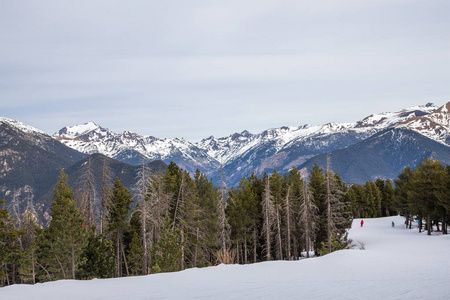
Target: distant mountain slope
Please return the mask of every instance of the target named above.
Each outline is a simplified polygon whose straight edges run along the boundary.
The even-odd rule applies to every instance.
[[[35,200],[43,196],[56,181],[60,170],[69,166],[85,157],[85,155],[60,143],[41,131],[17,121],[0,117],[0,199],[6,198],[8,203],[15,197],[20,203],[22,207],[26,206],[28,200]],[[42,209],[42,205],[38,204],[38,208]]]
[[[368,180],[374,180],[378,178],[389,179],[396,178],[403,168],[407,166],[416,167],[421,161],[427,157],[439,160],[445,164],[450,164],[450,147],[422,135],[405,127],[399,127],[385,130],[363,141],[345,148],[332,151],[329,155],[331,159],[331,169],[339,174],[346,183],[363,183]],[[299,167],[310,170],[316,162],[322,168],[326,168],[327,154],[321,154],[312,158]]]
[[[110,157],[132,165],[139,165],[144,161],[162,160],[166,163],[173,161],[183,168],[193,173],[198,168],[203,172],[207,172],[212,169],[218,168],[219,164],[216,160],[210,157],[206,152],[195,145],[183,139],[161,139],[150,136],[142,136],[132,132],[126,131],[121,134],[117,134],[107,129],[103,128],[92,122],[88,123],[64,128],[54,134],[54,138],[68,146],[83,153],[100,153]]]
[[[141,164],[142,159],[148,161],[159,159],[167,163],[173,161],[192,173],[198,168],[203,172],[214,178],[214,182],[218,185],[220,178],[220,166],[222,162],[226,185],[232,186],[238,183],[242,176],[248,176],[253,172],[258,175],[277,169],[281,172],[285,172],[294,166],[299,166],[314,156],[346,147],[362,141],[379,132],[412,119],[427,116],[438,108],[432,104],[421,106],[416,106],[392,113],[373,114],[356,123],[330,123],[314,126],[306,125],[297,127],[293,126],[269,129],[257,134],[252,134],[246,131],[221,138],[216,138],[212,136],[194,144],[182,139],[160,139],[149,136],[142,136],[127,131],[122,134],[116,134],[91,122],[61,129],[54,137],[70,147],[84,153],[101,153],[107,156],[135,165]]]
[[[429,114],[412,118],[406,121],[399,124],[398,126],[404,126],[417,132],[432,139],[440,142],[447,145],[450,145],[450,102],[438,108],[438,109],[433,112]]]

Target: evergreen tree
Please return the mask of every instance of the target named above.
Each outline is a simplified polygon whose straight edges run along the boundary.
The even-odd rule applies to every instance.
[[[68,187],[67,180],[67,176],[62,170],[58,182],[56,185],[50,211],[51,220],[49,226],[44,232],[45,243],[49,248],[49,253],[46,253],[44,259],[54,273],[52,275],[52,279],[63,279],[70,278],[74,279],[77,267],[79,263],[80,254],[84,246],[85,242],[86,231],[83,225],[84,221],[74,198],[72,190]]]
[[[116,266],[114,258],[114,250],[112,242],[104,238],[103,234],[96,235],[94,229],[91,229],[88,234],[87,243],[81,254],[81,263],[76,277],[83,279],[102,278],[109,278],[114,276],[116,270]]]
[[[209,180],[205,174],[202,174],[197,168],[194,178],[196,193],[196,206],[201,209],[194,213],[193,222],[192,226],[194,235],[191,237],[193,248],[192,267],[198,267],[207,266],[214,263],[213,259],[215,250],[217,247],[217,238],[219,234],[219,213],[217,205],[220,198],[220,191],[214,187],[212,180]],[[228,201],[227,201],[227,208],[229,203]]]
[[[395,186],[394,195],[394,205],[396,210],[406,218],[405,223],[407,228],[409,226],[411,230],[411,222],[412,218],[410,209],[408,192],[411,188],[411,181],[413,173],[411,167],[407,167],[402,170],[403,171],[399,174],[397,179],[394,179]]]
[[[318,208],[318,212],[319,218],[318,225],[316,231],[316,237],[314,247],[317,256],[318,255],[317,250],[321,247],[322,243],[327,243],[327,221],[325,213],[325,199],[327,191],[325,177],[322,171],[316,163],[310,171],[309,182],[309,188],[312,194],[312,198]]]
[[[431,236],[431,222],[433,218],[437,216],[442,209],[440,207],[439,197],[443,192],[445,188],[445,184],[444,180],[446,175],[447,175],[443,166],[439,161],[427,158],[420,163],[414,171],[411,180],[411,189],[408,194],[413,212],[417,212],[420,216],[426,216],[427,226],[427,234]]]
[[[125,257],[124,253],[123,240],[123,235],[127,228],[127,224],[128,214],[132,200],[132,196],[128,189],[123,186],[120,179],[118,177],[114,184],[111,195],[111,201],[108,214],[108,232],[110,233],[115,244],[116,264],[116,276],[118,277],[122,276],[122,262],[125,264],[125,268],[127,269],[126,261],[121,259]]]
[[[337,242],[343,244],[346,239],[345,230],[348,224],[348,222],[345,217],[345,210],[343,204],[341,200],[343,197],[343,192],[338,185],[338,181],[339,177],[336,177],[334,173],[330,169],[330,162],[328,157],[327,165],[326,178],[326,186],[327,192],[325,200],[326,209],[325,213],[327,220],[327,245],[328,253],[332,253],[333,234],[336,236]]]
[[[19,231],[14,228],[14,221],[10,217],[8,211],[5,209],[0,209],[0,286],[2,286],[16,283],[16,268],[18,261],[20,257],[19,236]],[[7,200],[0,200],[0,204],[5,203]]]
[[[146,265],[142,262],[145,258],[143,255],[144,248],[143,245],[142,240],[138,232],[134,231],[133,232],[132,239],[127,252],[127,259],[131,275],[140,275],[144,273],[143,269]]]
[[[181,229],[174,227],[168,216],[166,216],[163,229],[162,230],[161,235],[156,245],[153,249],[153,259],[154,263],[152,267],[152,272],[155,273],[180,271],[180,261],[182,257],[182,253],[181,248],[185,245],[181,238]]]
[[[375,183],[371,181],[367,181],[365,186],[366,188],[366,201],[367,213],[364,217],[380,217],[381,215],[381,207],[382,197],[381,193],[379,189]]]

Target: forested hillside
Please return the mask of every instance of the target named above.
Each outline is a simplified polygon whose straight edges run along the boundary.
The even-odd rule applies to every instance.
[[[415,170],[406,167],[394,182],[387,180],[368,181],[365,185],[346,185],[339,176],[328,168],[322,171],[316,164],[305,178],[294,168],[284,176],[275,171],[262,177],[252,176],[242,178],[238,186],[230,190],[215,187],[207,176],[198,171],[192,176],[174,163],[159,172],[151,172],[144,164],[139,173],[138,183],[130,190],[125,187],[120,178],[101,177],[100,206],[93,205],[93,185],[80,186],[76,193],[69,188],[68,177],[62,170],[53,193],[48,227],[39,227],[33,206],[21,211],[19,205],[12,205],[10,211],[0,209],[0,283],[4,285],[41,282],[73,278],[81,279],[117,277],[176,271],[188,268],[209,266],[224,263],[244,264],[272,260],[296,260],[301,257],[320,256],[347,247],[347,231],[353,218],[367,218],[401,214],[407,217],[407,226],[415,217],[421,230],[424,223],[429,235],[433,227],[447,234],[450,209],[450,169],[436,160],[424,159]]]

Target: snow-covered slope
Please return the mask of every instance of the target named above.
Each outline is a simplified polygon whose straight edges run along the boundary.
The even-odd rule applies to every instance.
[[[433,112],[427,115],[419,116],[410,119],[406,121],[399,124],[399,126],[404,126],[432,139],[447,145],[450,145],[450,102],[440,107]]]
[[[0,117],[0,124],[3,123],[7,124],[21,131],[21,132],[37,134],[48,135],[42,131],[31,126],[25,124],[16,120],[3,117]]]
[[[222,299],[431,299],[449,299],[448,279],[450,275],[450,261],[447,256],[450,245],[450,235],[445,236],[437,234],[428,237],[425,233],[419,234],[417,228],[410,230],[404,228],[402,216],[375,219],[365,219],[364,228],[359,227],[360,220],[355,219],[349,235],[356,245],[353,249],[338,251],[322,257],[289,262],[285,261],[266,262],[250,265],[223,265],[200,269],[191,269],[180,272],[134,277],[85,281],[65,280],[34,285],[14,285],[0,290],[0,298],[20,300],[83,299]],[[397,226],[390,227],[393,220]],[[366,250],[359,250],[361,244]]]

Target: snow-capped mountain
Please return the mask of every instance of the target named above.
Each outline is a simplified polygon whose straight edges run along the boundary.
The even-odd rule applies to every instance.
[[[9,201],[15,199],[23,210],[30,202],[35,201],[45,194],[52,186],[55,182],[61,169],[65,168],[85,157],[85,155],[81,153],[63,145],[42,131],[18,121],[6,118],[0,118],[0,199],[6,199]],[[41,213],[44,211],[44,204],[35,202],[37,211]]]
[[[406,121],[399,124],[398,126],[404,126],[417,132],[429,138],[450,146],[450,102],[449,102],[429,114],[412,118]]]
[[[219,176],[220,166],[222,162],[226,180],[229,186],[236,184],[242,176],[247,176],[253,173],[260,175],[265,172],[270,172],[274,169],[284,172],[295,166],[299,166],[314,156],[350,146],[366,139],[371,136],[391,127],[399,125],[406,126],[417,132],[446,143],[445,138],[448,134],[448,110],[444,108],[439,108],[430,103],[422,106],[415,106],[393,113],[389,112],[371,115],[355,123],[330,123],[318,125],[289,126],[269,129],[257,134],[253,134],[247,131],[233,134],[227,137],[217,138],[211,136],[196,143],[192,143],[183,139],[162,139],[151,136],[143,136],[127,131],[121,134],[114,133],[91,122],[81,125],[65,127],[53,136],[66,145],[83,153],[101,153],[105,155],[134,165],[141,164],[143,159],[147,161],[159,159],[167,163],[173,161],[192,173],[198,168],[203,172],[215,178],[216,183]],[[423,130],[424,126],[418,126],[419,122],[425,121],[440,125],[439,134],[431,135]]]
[[[178,138],[172,139],[162,139],[151,136],[142,136],[129,131],[125,131],[121,134],[117,134],[92,122],[81,125],[77,125],[63,128],[57,133],[53,137],[66,145],[83,153],[100,153],[112,158],[134,165],[142,164],[142,161],[146,162],[156,160],[161,160],[167,163],[174,161],[182,167],[194,173],[197,168],[204,172],[217,167],[217,162],[208,155],[204,150],[199,148],[195,145],[183,139]]]

